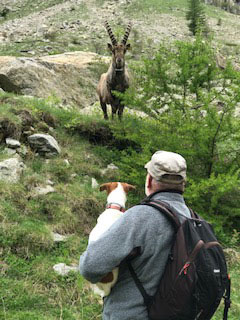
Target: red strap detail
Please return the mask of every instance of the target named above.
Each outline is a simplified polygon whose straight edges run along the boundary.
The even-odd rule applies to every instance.
[[[190,263],[186,263],[183,268],[184,274],[186,275],[189,267],[190,265]]]
[[[183,267],[180,271],[179,273],[179,277],[183,272],[185,276],[186,274],[187,276],[188,269],[191,263],[192,262],[186,262]]]

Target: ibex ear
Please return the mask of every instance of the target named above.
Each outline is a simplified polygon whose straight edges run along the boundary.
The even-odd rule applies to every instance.
[[[131,47],[132,46],[128,43],[126,46],[126,50],[129,50]]]
[[[112,53],[113,49],[112,44],[108,43],[108,48]]]

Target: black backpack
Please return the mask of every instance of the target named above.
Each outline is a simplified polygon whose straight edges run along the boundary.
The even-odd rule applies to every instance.
[[[221,246],[217,240],[211,225],[190,209],[191,214],[191,218],[184,217],[183,223],[180,222],[178,217],[169,207],[167,203],[149,198],[140,203],[142,205],[149,205],[157,209],[168,217],[175,229],[174,241],[164,273],[161,279],[157,290],[154,296],[149,296],[142,285],[133,268],[130,260],[127,262],[129,270],[138,288],[142,295],[151,320],[210,320],[218,307],[222,298],[225,300],[225,305],[223,319],[227,319],[228,310],[230,306],[230,278],[227,272],[226,260]]]

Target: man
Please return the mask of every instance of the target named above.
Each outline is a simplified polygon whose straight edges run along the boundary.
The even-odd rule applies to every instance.
[[[119,277],[109,296],[104,298],[103,320],[148,320],[148,314],[141,295],[129,272],[128,268],[124,260],[135,248],[140,248],[140,254],[132,260],[132,265],[138,277],[149,296],[154,294],[165,267],[170,251],[173,239],[174,229],[168,219],[156,209],[145,205],[139,205],[131,208],[107,230],[99,240],[88,245],[87,249],[80,258],[80,272],[86,279],[94,283],[99,281],[115,267],[119,265]],[[180,215],[190,217],[190,213],[184,202],[183,194],[186,180],[186,160],[180,155],[175,153],[164,151],[157,151],[145,166],[147,173],[145,185],[145,193],[149,197],[163,201],[170,205],[171,209]]]

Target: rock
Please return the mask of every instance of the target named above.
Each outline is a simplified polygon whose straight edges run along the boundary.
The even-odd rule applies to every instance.
[[[20,147],[21,145],[19,141],[11,138],[6,138],[6,143],[8,147],[12,149],[16,149]]]
[[[8,148],[6,148],[2,151],[5,151],[3,152],[10,156],[14,155],[18,152],[14,149]]]
[[[19,179],[25,167],[24,163],[19,159],[17,158],[11,158],[0,162],[0,180],[7,181],[7,182],[16,183]]]
[[[105,175],[116,171],[120,169],[112,163],[108,165],[107,168],[101,170],[101,175],[103,176]]]
[[[69,160],[68,159],[64,159],[64,163],[68,166],[70,166]]]
[[[0,56],[0,88],[7,92],[11,92],[24,95],[28,95],[41,98],[47,98],[53,95],[53,92],[61,100],[71,105],[77,105],[82,107],[94,102],[97,96],[94,89],[91,94],[86,93],[86,86],[93,88],[95,88],[97,83],[97,77],[93,77],[91,71],[87,68],[89,64],[94,62],[99,55],[89,52],[73,52],[56,55],[45,56],[38,58]]]
[[[73,272],[78,272],[78,265],[68,266],[64,263],[60,263],[55,265],[54,264],[53,268],[58,274],[64,276],[68,274],[70,272],[75,271]]]
[[[94,178],[92,178],[92,188],[95,189],[99,187],[99,185],[96,179]]]
[[[54,156],[60,154],[61,150],[56,140],[51,135],[45,134],[34,134],[28,137],[28,141],[32,149],[39,153],[41,155],[49,157]]]
[[[33,190],[33,196],[37,197],[38,196],[47,195],[47,194],[55,192],[55,190],[52,186],[48,185],[49,186],[41,187],[35,187]]]
[[[48,180],[46,181],[47,185],[53,186],[54,184],[54,182],[50,180]]]
[[[69,236],[65,236],[58,233],[52,232],[52,235],[54,242],[63,242],[67,240]]]

